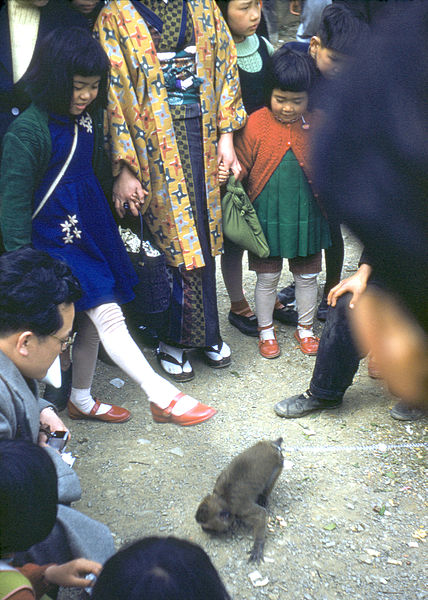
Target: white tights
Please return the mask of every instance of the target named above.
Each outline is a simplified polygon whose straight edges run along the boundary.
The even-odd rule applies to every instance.
[[[305,337],[308,335],[313,335],[312,327],[316,309],[317,295],[317,274],[305,274],[301,275],[294,275],[296,286],[295,292],[298,316],[299,330],[301,337]],[[257,273],[257,281],[255,291],[255,300],[257,320],[260,328],[265,328],[273,325],[273,312],[277,296],[277,288],[281,272],[272,273]]]
[[[161,408],[167,407],[179,390],[171,383],[156,373],[152,368],[130,335],[125,323],[123,314],[119,306],[115,303],[107,303],[89,310],[79,316],[78,333],[73,351],[73,384],[71,400],[80,409],[88,409],[88,405],[82,406],[83,396],[89,396],[93,403],[90,393],[96,363],[99,339],[103,344],[104,348],[112,360],[132,379],[144,390],[150,401],[155,403]],[[181,401],[177,405],[182,405],[178,411],[174,410],[174,414],[179,414],[188,410],[197,403],[194,399],[187,397],[191,401],[188,407],[181,411],[184,406]]]

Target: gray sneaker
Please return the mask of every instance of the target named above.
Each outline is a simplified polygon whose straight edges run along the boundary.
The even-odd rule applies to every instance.
[[[328,401],[319,399],[312,394],[308,388],[304,393],[290,397],[281,401],[275,405],[274,410],[277,415],[284,418],[297,418],[302,417],[316,410],[330,409],[337,408],[342,405],[342,401]]]
[[[390,416],[396,420],[407,421],[415,421],[420,419],[425,416],[425,413],[421,410],[417,408],[413,408],[400,401],[395,404],[390,410]]]

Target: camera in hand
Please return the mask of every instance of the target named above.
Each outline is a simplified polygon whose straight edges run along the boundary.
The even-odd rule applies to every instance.
[[[69,438],[69,431],[54,431],[50,436],[47,442],[48,445],[56,449],[60,452],[63,451]]]

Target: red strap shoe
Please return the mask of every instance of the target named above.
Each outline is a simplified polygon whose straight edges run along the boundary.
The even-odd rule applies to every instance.
[[[164,409],[159,408],[155,403],[150,402],[150,407],[154,421],[160,423],[173,423],[182,426],[191,426],[206,421],[215,415],[217,411],[210,407],[199,402],[195,407],[181,415],[176,415],[172,414],[172,411],[177,402],[187,394],[180,392],[173,399],[169,405]]]
[[[319,338],[315,336],[307,337],[300,337],[298,329],[294,334],[295,339],[299,342],[299,346],[302,353],[313,356],[317,354],[318,349],[319,345]]]
[[[125,408],[103,402],[96,398],[94,398],[94,406],[88,414],[82,412],[69,400],[67,405],[69,417],[72,419],[98,420],[107,422],[118,423],[124,422],[129,420],[132,414]],[[112,407],[105,414],[96,414],[96,412],[102,403]]]

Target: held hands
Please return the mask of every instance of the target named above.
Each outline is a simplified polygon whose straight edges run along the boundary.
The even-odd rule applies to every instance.
[[[40,413],[40,423],[42,428],[51,432],[56,431],[68,431],[68,429],[63,422],[52,408],[46,407]],[[38,438],[38,445],[45,446],[47,441],[48,437],[44,431],[40,431]]]
[[[138,216],[140,210],[144,204],[145,198],[148,194],[148,191],[144,189],[140,181],[132,172],[127,165],[124,165],[120,173],[116,178],[113,185],[113,199],[116,211],[121,218],[125,217],[126,211],[125,203],[129,205],[129,210],[133,216]]]
[[[218,164],[219,184],[222,185],[228,181],[230,170],[226,169],[223,162],[222,162]]]
[[[350,309],[353,309],[363,293],[364,293],[367,287],[367,283],[373,269],[368,264],[362,264],[356,273],[340,282],[340,283],[331,289],[327,299],[328,304],[333,307],[335,306],[338,298],[344,294],[350,292],[352,295],[351,300],[349,305]]]
[[[45,579],[50,583],[65,587],[78,587],[82,588],[92,586],[94,582],[89,582],[85,577],[90,574],[97,576],[100,574],[102,568],[102,564],[82,558],[79,558],[63,564],[61,565],[52,565],[47,568],[44,574]]]
[[[217,156],[217,160],[219,167],[219,180],[221,184],[222,182],[220,179],[220,164],[227,173],[227,177],[229,176],[229,172],[231,169],[237,181],[241,172],[241,166],[236,156],[236,155],[233,143],[233,132],[227,133],[221,134],[218,141]]]

